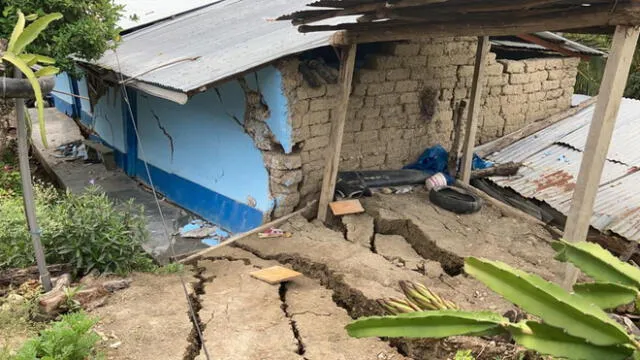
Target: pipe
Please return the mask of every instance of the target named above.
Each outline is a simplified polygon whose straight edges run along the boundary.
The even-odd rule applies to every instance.
[[[34,97],[34,92],[28,80],[24,79],[11,78],[3,77],[0,81],[0,98],[25,98],[29,99]],[[49,93],[53,90],[55,83],[55,76],[46,76],[38,79],[43,95]]]

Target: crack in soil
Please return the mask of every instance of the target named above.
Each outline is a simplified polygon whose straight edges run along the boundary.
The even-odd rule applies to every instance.
[[[252,265],[251,261],[249,258],[239,258],[231,256],[208,256],[201,259],[204,260],[215,261],[226,260],[231,262],[234,261],[241,261],[247,266]],[[256,265],[253,265],[255,267],[262,268]]]
[[[184,360],[194,360],[200,353],[203,347],[202,340],[199,336],[198,331],[198,325],[203,334],[207,324],[203,323],[200,317],[200,310],[202,309],[201,296],[205,294],[205,284],[213,281],[214,277],[204,277],[205,267],[198,267],[196,262],[194,266],[195,273],[194,277],[198,280],[192,284],[194,290],[189,299],[195,313],[195,321],[197,321],[197,327],[190,312],[187,313],[192,324],[193,325],[187,339],[189,344],[185,350],[185,353],[183,357]]]
[[[308,277],[318,280],[322,286],[332,291],[332,300],[338,306],[346,310],[349,316],[355,319],[365,316],[376,316],[384,315],[384,311],[377,302],[366,297],[361,291],[351,288],[344,280],[342,275],[337,274],[328,268],[326,264],[319,263],[303,257],[297,254],[288,254],[266,255],[255,249],[240,243],[236,243],[231,245],[251,253],[260,259],[277,261],[282,264],[289,264],[293,269],[302,273]],[[419,348],[414,344],[424,344],[425,340],[388,339],[390,345],[398,351],[402,356],[410,356],[419,359],[423,358],[424,349],[416,353],[414,349]],[[427,341],[432,345],[423,348],[433,348],[433,341]]]
[[[297,344],[297,349],[296,353],[299,355],[304,355],[305,351],[305,347],[299,332],[296,322],[293,318],[293,314],[289,313],[288,308],[286,297],[288,289],[287,288],[287,282],[281,282],[279,289],[279,295],[281,302],[281,308],[285,316],[289,321],[293,335],[296,340]],[[303,359],[307,359],[303,357]]]
[[[463,272],[464,262],[463,258],[453,253],[441,248],[411,220],[407,219],[383,219],[377,211],[373,216],[375,233],[386,235],[399,235],[405,238],[405,239],[422,258],[438,262],[446,273],[451,276],[455,276],[459,275]]]

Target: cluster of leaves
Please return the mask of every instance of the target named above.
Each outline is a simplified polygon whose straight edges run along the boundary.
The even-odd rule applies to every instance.
[[[595,57],[588,61],[582,61],[578,68],[578,75],[575,87],[575,93],[593,96],[597,95],[599,91],[599,87],[603,76],[606,63],[606,59],[602,57]],[[625,90],[624,96],[629,98],[640,99],[640,48],[636,48],[632,61],[630,73]],[[583,34],[564,34],[569,38],[605,52],[609,51],[612,41],[611,35]]]
[[[575,284],[572,294],[553,283],[547,281],[536,275],[526,273],[500,262],[470,257],[465,260],[465,272],[483,283],[489,288],[517,306],[541,320],[526,320],[515,323],[497,313],[447,310],[416,312],[384,317],[371,317],[358,320],[347,326],[349,334],[356,337],[400,337],[417,338],[421,337],[440,338],[463,335],[478,336],[509,334],[519,345],[546,355],[579,360],[621,360],[629,358],[640,359],[640,342],[623,327],[611,318],[604,310],[632,303],[637,307],[640,296],[640,269],[619,260],[597,244],[583,242],[574,244],[560,241],[553,244],[557,260],[573,263],[595,282]]]
[[[27,14],[40,17],[53,13],[60,13],[65,20],[55,23],[28,47],[29,52],[45,55],[54,58],[56,63],[64,70],[72,74],[77,74],[76,70],[70,55],[89,60],[97,59],[114,44],[118,38],[120,30],[116,24],[122,15],[123,7],[115,4],[113,0],[3,0],[0,10],[4,13],[0,21],[0,38],[8,39],[18,21],[18,9]]]
[[[99,354],[96,353],[95,348],[100,338],[92,329],[99,319],[90,317],[84,313],[79,312],[62,315],[61,319],[55,322],[48,328],[41,331],[39,336],[29,340],[20,348],[15,356],[9,356],[9,360],[32,360],[36,359],[69,360],[83,360],[99,358]]]
[[[15,165],[6,163],[0,161],[0,199],[12,197],[21,194],[21,189],[20,176],[19,172],[15,167]]]
[[[89,188],[82,196],[69,193],[62,194],[51,188],[38,185],[36,189],[36,211],[42,231],[41,240],[45,249],[46,258],[49,263],[72,263],[76,275],[83,275],[95,269],[100,272],[124,274],[133,271],[149,271],[155,269],[152,259],[144,252],[142,245],[148,238],[142,209],[134,206],[132,202],[117,205],[97,188]],[[35,263],[30,235],[27,229],[23,209],[23,203],[20,197],[0,199],[0,268],[25,267]]]

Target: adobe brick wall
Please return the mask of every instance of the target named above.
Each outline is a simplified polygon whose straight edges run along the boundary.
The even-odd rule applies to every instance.
[[[364,169],[397,169],[414,160],[425,148],[439,143],[448,149],[453,139],[453,109],[461,99],[469,99],[477,41],[474,37],[430,39],[418,42],[385,44],[381,53],[367,56],[365,67],[356,70],[345,129],[340,168],[345,170]],[[564,110],[570,106],[579,58],[548,58],[517,61],[509,60],[496,60],[495,54],[489,52],[481,116],[479,120],[478,143],[484,143],[518,129],[531,122]],[[332,118],[338,107],[339,85],[325,85],[314,89],[307,85],[298,71],[298,59],[288,59],[277,64],[284,77],[285,93],[290,101],[290,121],[294,130],[294,138],[302,165],[302,179],[297,189],[303,202],[318,196],[322,181],[325,151],[328,144]]]

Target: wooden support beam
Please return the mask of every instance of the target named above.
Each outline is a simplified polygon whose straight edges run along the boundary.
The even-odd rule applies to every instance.
[[[478,124],[478,119],[480,115],[480,108],[482,99],[483,81],[487,60],[487,55],[489,51],[489,38],[485,36],[478,38],[478,45],[476,55],[469,110],[467,124],[465,134],[465,139],[463,147],[463,154],[461,166],[461,179],[464,184],[469,184],[471,176],[473,153],[475,148],[476,136]]]
[[[640,31],[640,27],[618,26],[614,34],[610,55],[607,62],[587,140],[579,173],[571,204],[571,208],[565,225],[564,240],[571,242],[584,241],[587,237],[596,197],[620,105]],[[567,264],[563,287],[569,291],[577,281],[578,271],[571,264]]]
[[[324,172],[318,211],[318,219],[324,222],[327,220],[328,210],[329,203],[333,200],[337,178],[341,150],[351,88],[355,64],[356,52],[356,44],[349,46],[341,52],[341,103],[333,117],[332,122],[332,129],[329,146],[327,148]]]

